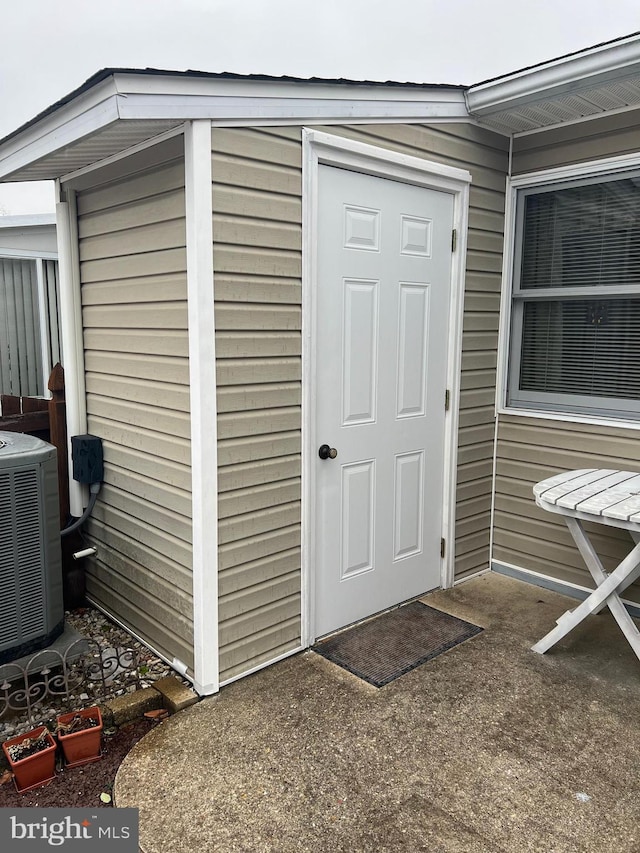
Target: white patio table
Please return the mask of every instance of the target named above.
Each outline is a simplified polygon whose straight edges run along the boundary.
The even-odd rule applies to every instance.
[[[600,469],[569,470],[540,482],[533,489],[537,505],[546,510],[563,516],[570,532],[597,586],[595,590],[573,610],[566,611],[557,621],[557,626],[531,648],[541,654],[547,651],[589,615],[597,613],[607,606],[639,659],[640,655],[640,633],[621,600],[619,595],[640,576],[640,474],[635,472]],[[608,573],[604,568],[583,526],[585,520],[628,530],[635,545],[614,571]]]

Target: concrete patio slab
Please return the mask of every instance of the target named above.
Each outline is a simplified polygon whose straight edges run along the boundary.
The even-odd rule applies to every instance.
[[[343,851],[458,853],[542,851],[549,853],[629,853],[640,850],[640,807],[638,800],[640,665],[609,614],[590,618],[544,657],[529,649],[573,602],[561,595],[489,573],[450,590],[437,592],[424,599],[430,604],[486,628],[484,632],[378,690],[309,651],[235,683],[164,722],[139,742],[122,764],[115,785],[116,805],[140,807],[141,848],[145,853],[225,851],[289,853],[339,853]]]

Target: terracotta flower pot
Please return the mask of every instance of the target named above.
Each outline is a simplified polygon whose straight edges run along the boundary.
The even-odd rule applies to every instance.
[[[21,793],[34,789],[51,781],[55,776],[55,760],[56,744],[50,733],[45,726],[41,726],[28,732],[5,741],[2,746],[11,769],[14,774],[14,782],[17,790]],[[39,738],[43,736],[47,746],[27,757],[14,760],[11,754],[11,747],[23,745],[26,740],[35,740]]]
[[[101,759],[101,741],[103,726],[100,710],[97,706],[88,708],[62,715],[57,718],[57,736],[63,750],[67,767],[75,767]],[[95,725],[80,730],[65,732],[65,727],[70,727],[77,717],[81,720],[80,726],[84,720],[95,720]]]

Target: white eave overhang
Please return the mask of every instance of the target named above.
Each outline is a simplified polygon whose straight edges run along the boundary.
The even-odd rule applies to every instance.
[[[445,121],[469,119],[462,88],[438,86],[431,87],[331,82],[284,81],[247,78],[196,76],[127,71],[114,73],[56,107],[0,142],[0,182],[56,179],[111,157],[180,126],[190,119],[209,119],[217,126],[394,122]]]
[[[505,134],[519,134],[640,107],[640,35],[635,35],[596,47],[497,79],[471,86],[466,94],[469,113],[485,125]]]
[[[44,214],[10,215],[0,216],[0,229],[16,229],[46,227],[54,227],[56,223],[56,219],[55,214]]]

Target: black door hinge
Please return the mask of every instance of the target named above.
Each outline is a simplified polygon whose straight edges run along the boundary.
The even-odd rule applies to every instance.
[[[448,388],[445,392],[445,411],[448,411],[450,407],[450,391]]]
[[[445,538],[441,538],[440,551],[441,558],[445,557],[446,546],[446,542]]]
[[[452,232],[451,251],[454,252],[456,251],[457,241],[457,229],[453,229]]]

